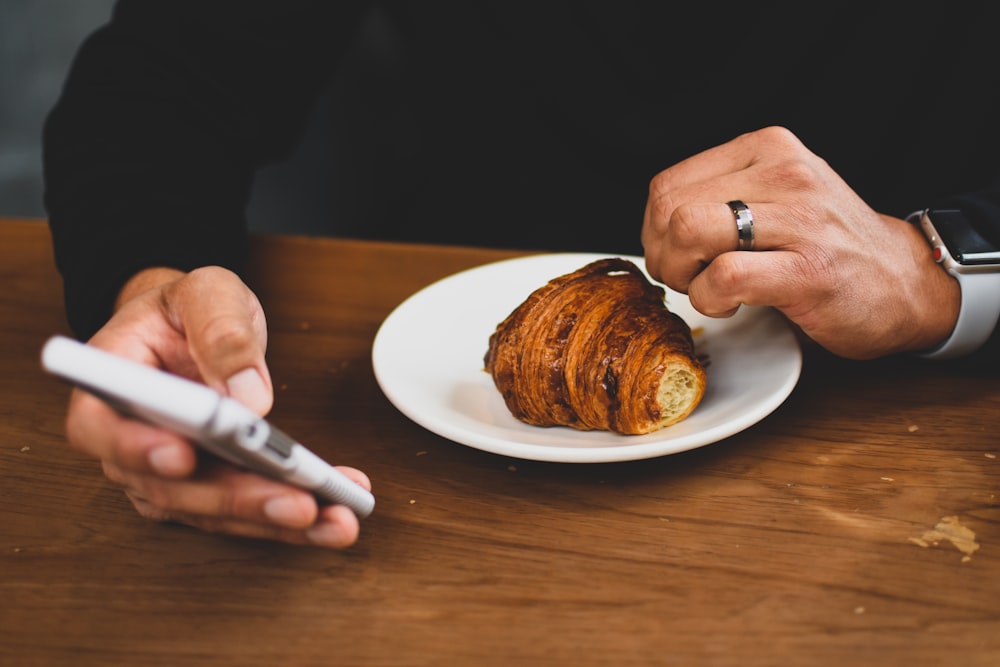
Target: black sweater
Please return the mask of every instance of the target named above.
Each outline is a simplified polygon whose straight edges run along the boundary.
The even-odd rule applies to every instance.
[[[874,209],[902,217],[916,209],[951,201],[980,213],[1000,237],[1000,66],[994,33],[1000,17],[996,4],[937,3],[931,8],[870,0],[863,3],[676,3],[633,0],[388,2],[213,0],[122,0],[109,23],[84,43],[44,131],[46,200],[72,328],[85,338],[104,323],[121,282],[141,267],[219,264],[240,271],[244,252],[246,207],[257,168],[291,153],[320,96],[332,88],[335,162],[329,185],[342,202],[329,233],[439,243],[641,254],[639,234],[649,181],[655,173],[688,156],[765,125],[785,125],[828,162]]]

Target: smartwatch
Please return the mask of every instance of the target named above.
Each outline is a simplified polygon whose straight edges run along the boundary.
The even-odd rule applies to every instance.
[[[960,312],[954,329],[949,337],[935,348],[918,355],[926,358],[947,359],[960,357],[974,352],[990,338],[1000,318],[1000,246],[984,237],[965,213],[957,209],[932,208],[912,214],[908,219],[918,224],[930,244],[934,259],[959,282],[961,294]]]

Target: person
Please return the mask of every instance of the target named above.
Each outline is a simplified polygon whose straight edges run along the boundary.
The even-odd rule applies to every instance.
[[[994,117],[1000,84],[992,32],[998,10],[989,3],[905,8],[886,2],[808,4],[589,2],[372,2],[120,0],[110,21],[82,44],[43,134],[46,196],[57,266],[63,275],[68,319],[78,338],[202,381],[266,414],[274,398],[266,361],[266,319],[256,296],[241,278],[248,203],[259,168],[291,154],[327,90],[332,101],[331,233],[438,243],[643,254],[651,276],[688,295],[699,312],[723,318],[744,304],[774,306],[817,343],[846,358],[866,359],[931,350],[949,337],[960,314],[961,288],[933,259],[928,243],[907,215],[935,205],[974,211],[993,240],[1000,236],[999,124]],[[318,507],[309,495],[225,465],[197,467],[192,447],[175,435],[121,418],[85,394],[75,393],[67,411],[67,441],[102,462],[106,476],[122,486],[141,515],[234,534],[341,548],[358,540],[359,523],[345,507]],[[372,485],[363,472],[345,468],[362,485]],[[995,354],[993,339],[974,354]]]

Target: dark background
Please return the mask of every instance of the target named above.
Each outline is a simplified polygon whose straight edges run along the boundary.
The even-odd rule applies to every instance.
[[[109,18],[115,0],[0,0],[0,217],[44,217],[41,147],[41,134],[45,116],[56,100],[73,57],[81,41]],[[328,162],[330,134],[327,123],[315,122],[310,127],[298,153],[285,162],[266,169],[260,176],[248,216],[251,228],[263,231],[286,231],[309,234],[329,231],[330,192],[322,188],[324,161]],[[330,104],[325,98],[315,117],[330,113]]]

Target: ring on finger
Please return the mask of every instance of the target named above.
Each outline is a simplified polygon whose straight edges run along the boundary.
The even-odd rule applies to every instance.
[[[737,250],[753,250],[755,234],[754,233],[754,220],[753,215],[748,206],[742,200],[733,200],[726,203],[735,217],[737,232]]]

